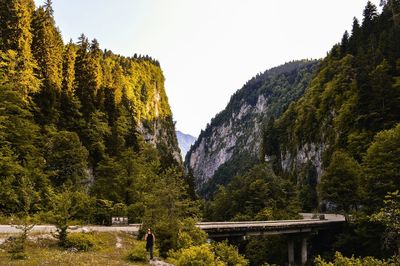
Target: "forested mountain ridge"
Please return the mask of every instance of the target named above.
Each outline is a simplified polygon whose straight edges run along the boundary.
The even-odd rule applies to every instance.
[[[392,261],[382,265],[397,265],[400,245],[399,211],[400,169],[400,1],[382,1],[382,12],[378,13],[376,7],[369,1],[364,9],[362,23],[354,19],[351,33],[345,32],[341,41],[331,49],[315,70],[303,95],[291,103],[280,115],[268,117],[257,126],[264,129],[260,137],[261,149],[260,160],[253,159],[246,155],[232,163],[220,167],[210,181],[219,178],[219,172],[223,171],[222,179],[230,177],[225,185],[221,180],[207,183],[206,200],[204,210],[206,219],[214,221],[293,219],[298,212],[332,212],[343,213],[348,217],[346,225],[338,231],[309,238],[314,254],[328,254],[333,259],[332,251],[338,251],[349,257],[370,256],[387,259],[394,256]],[[261,265],[265,262],[285,265],[286,245],[285,238],[260,238],[247,241],[246,255],[252,265]],[[238,174],[235,167],[246,163],[251,166]],[[210,185],[219,184],[224,184],[210,189]],[[268,253],[268,259],[259,255]],[[210,143],[219,136],[212,136]],[[229,118],[218,123],[228,122]],[[248,130],[254,130],[255,125]]]
[[[332,186],[338,188],[343,182],[335,173],[332,177],[332,171],[348,171],[346,167],[360,169],[369,169],[374,160],[369,150],[381,131],[394,129],[400,120],[400,30],[398,18],[399,6],[398,1],[389,1],[379,15],[375,6],[368,2],[363,14],[363,20],[361,24],[355,18],[350,35],[346,30],[340,43],[334,46],[322,63],[304,96],[292,105],[276,121],[270,121],[264,136],[264,150],[274,166],[277,173],[289,174],[300,187],[305,201],[310,200],[310,194],[317,196],[316,184],[322,181],[321,187],[325,187],[320,193],[320,200],[330,200],[338,204]],[[347,189],[353,191],[353,204],[360,204],[361,193],[368,193],[368,205],[381,204],[385,194],[400,188],[400,184],[392,174],[374,171],[375,178],[368,174],[353,173],[348,177],[352,182]],[[397,144],[387,151],[387,163],[393,162]],[[308,209],[316,207],[316,197],[313,202],[303,202]],[[389,167],[398,170],[398,165],[394,164]],[[350,162],[345,167],[344,160]],[[342,161],[342,168],[337,166]],[[378,177],[382,180],[376,184]]]
[[[304,92],[318,64],[317,60],[304,60],[302,61],[295,61],[270,69],[248,81],[245,85],[232,96],[226,108],[214,117],[211,122],[201,134],[186,156],[185,165],[194,176],[197,189],[202,189],[206,195],[216,189],[216,184],[226,184],[234,175],[244,171],[260,160],[263,122],[273,116],[278,116],[293,101],[299,98]],[[209,179],[211,184],[204,186]]]
[[[55,202],[59,195],[73,195],[73,203],[80,206],[70,206],[71,210],[79,208],[70,218],[99,223],[108,223],[113,211],[113,205],[117,204],[121,215],[126,215],[128,206],[131,221],[142,221],[146,215],[145,205],[158,203],[149,197],[158,189],[174,190],[171,186],[179,185],[180,200],[186,192],[186,185],[183,178],[182,164],[170,108],[164,86],[164,77],[158,61],[146,56],[124,57],[102,49],[95,39],[91,41],[82,33],[77,43],[70,42],[64,45],[60,32],[55,23],[50,0],[36,9],[33,0],[0,0],[0,144],[0,214],[9,215],[20,213],[31,215],[42,212],[55,211]],[[168,178],[176,181],[160,186]]]

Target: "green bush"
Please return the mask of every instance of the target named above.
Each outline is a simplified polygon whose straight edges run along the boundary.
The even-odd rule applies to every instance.
[[[112,214],[113,216],[120,217],[125,217],[127,214],[127,206],[123,203],[116,203],[113,207]]]
[[[65,248],[74,248],[80,251],[88,251],[95,247],[96,243],[96,242],[92,234],[84,233],[70,233],[66,239]]]
[[[8,244],[8,252],[10,255],[11,259],[15,260],[19,260],[26,259],[27,256],[25,252],[25,239],[22,237],[21,236],[14,238],[10,239],[10,241]]]
[[[340,252],[336,252],[335,257],[333,262],[328,262],[324,260],[319,256],[314,261],[316,266],[340,266],[344,265],[349,266],[390,266],[399,265],[400,262],[398,258],[393,258],[389,260],[380,260],[372,257],[358,258],[354,258],[354,256],[350,257],[352,258],[344,257]]]
[[[224,266],[225,264],[216,257],[213,252],[210,244],[204,244],[200,246],[193,246],[185,249],[181,249],[173,252],[169,252],[169,257],[168,261],[173,264],[177,266],[201,266],[205,265],[210,266]]]
[[[132,249],[130,250],[128,255],[127,256],[128,260],[134,262],[143,262],[147,261],[147,253],[144,242],[138,242],[138,243],[134,245]]]
[[[186,248],[190,247],[191,246],[205,244],[207,240],[207,234],[202,230],[196,226],[196,220],[192,218],[188,218],[180,222],[180,228],[178,234],[177,245],[177,249]]]
[[[141,216],[142,218],[145,211],[145,207],[143,203],[141,202],[137,202],[132,204],[127,207],[127,214],[129,223],[141,223]]]
[[[248,265],[248,261],[241,255],[238,252],[236,247],[228,244],[226,241],[222,241],[224,242],[217,242],[212,245],[215,255],[228,266],[243,266]]]

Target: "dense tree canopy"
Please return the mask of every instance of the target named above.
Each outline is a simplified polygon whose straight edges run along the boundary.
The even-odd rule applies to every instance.
[[[123,57],[101,49],[96,39],[90,41],[83,33],[76,43],[70,42],[64,46],[60,32],[56,25],[50,0],[36,9],[33,1],[1,0],[0,5],[0,129],[0,182],[2,189],[0,195],[0,214],[7,215],[23,212],[29,215],[39,215],[43,213],[64,213],[63,223],[70,219],[109,224],[112,214],[128,215],[132,221],[142,221],[147,213],[146,207],[158,208],[167,201],[171,204],[187,200],[185,180],[178,154],[177,144],[172,116],[164,88],[164,77],[158,62],[147,56]],[[154,193],[163,194],[163,190],[176,192],[173,198],[149,204]],[[166,178],[167,173],[174,173],[175,182],[167,182],[165,187],[157,184]],[[166,211],[176,210],[171,206],[167,206]]]

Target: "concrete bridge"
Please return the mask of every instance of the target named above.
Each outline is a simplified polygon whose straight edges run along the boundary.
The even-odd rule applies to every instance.
[[[302,238],[301,245],[301,264],[304,265],[307,261],[307,239],[311,234],[315,234],[320,230],[328,229],[334,225],[343,223],[346,221],[344,216],[332,214],[324,214],[314,218],[312,214],[301,214],[304,219],[298,220],[255,221],[227,222],[200,222],[196,225],[208,234],[210,239],[217,239],[235,237],[247,238],[253,236],[266,235],[277,235],[284,234]],[[70,226],[69,231],[85,232],[90,231],[110,232],[111,231],[122,231],[134,234],[138,234],[141,224],[131,224],[126,226]],[[289,238],[288,243],[288,259],[289,265],[295,265],[294,243],[293,238]],[[55,232],[56,228],[52,225],[36,225],[32,231],[35,232]],[[19,233],[21,230],[9,225],[0,225],[0,233]]]
[[[328,229],[334,225],[346,222],[345,216],[333,214],[323,214],[314,219],[312,214],[302,214],[303,218],[302,220],[288,220],[266,221],[225,222],[202,222],[198,223],[198,227],[207,232],[210,239],[215,239],[237,237],[242,237],[245,239],[252,236],[266,235],[276,235],[283,234],[300,237],[302,238],[301,245],[301,265],[305,265],[307,261],[307,238],[312,234],[316,234],[319,230]],[[296,265],[295,262],[294,243],[293,238],[289,238],[288,243],[288,261],[289,265]]]

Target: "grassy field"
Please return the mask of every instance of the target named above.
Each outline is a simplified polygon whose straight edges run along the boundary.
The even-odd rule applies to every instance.
[[[60,248],[57,244],[57,240],[53,238],[50,234],[31,234],[28,239],[26,247],[27,258],[23,260],[12,260],[7,250],[7,242],[1,243],[13,235],[8,235],[0,234],[0,265],[22,265],[26,266],[41,265],[90,265],[150,265],[145,262],[139,263],[130,262],[127,257],[131,250],[143,246],[143,242],[135,240],[133,236],[126,233],[113,233],[115,232],[100,233],[92,232],[91,235],[96,243],[92,250],[88,251],[79,251],[67,250]]]

